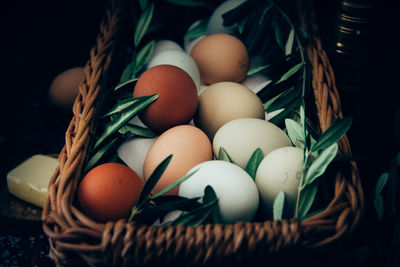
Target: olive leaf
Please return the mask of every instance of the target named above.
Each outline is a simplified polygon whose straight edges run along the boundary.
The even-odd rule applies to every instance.
[[[188,30],[184,36],[184,39],[185,41],[192,40],[206,34],[207,28],[207,20],[201,20],[196,26]]]
[[[287,118],[286,120],[285,118],[285,124],[287,133],[293,145],[296,145],[298,141],[303,144],[305,144],[305,135],[304,130],[301,124],[292,119]]]
[[[247,164],[245,169],[246,171],[253,179],[254,181],[256,174],[257,170],[261,162],[264,158],[264,155],[261,149],[259,148],[257,148],[252,154]]]
[[[239,34],[243,34],[244,29],[246,24],[248,20],[248,16],[245,17],[239,21],[238,26],[238,30]]]
[[[342,138],[349,129],[352,123],[352,119],[348,117],[344,117],[343,119],[336,119],[328,129],[318,138],[317,143],[314,144],[316,145],[311,146],[311,151],[316,151],[321,150],[335,143]]]
[[[147,0],[139,0],[139,5],[140,3],[141,10],[145,10],[147,6]]]
[[[387,182],[389,178],[389,174],[386,172],[379,177],[375,190],[375,196],[374,203],[375,209],[378,215],[379,219],[382,219],[384,210],[384,201],[382,196],[381,193]]]
[[[154,9],[154,5],[152,2],[149,7],[146,8],[139,18],[139,19],[136,26],[134,37],[134,43],[136,47],[137,47],[145,34],[149,26],[153,16]]]
[[[117,102],[107,113],[102,116],[102,118],[104,118],[130,109],[134,106],[139,102],[145,100],[149,98],[149,96],[143,96],[134,98],[133,97],[120,99]]]
[[[251,9],[252,5],[249,1],[245,1],[234,8],[222,14],[223,22],[223,26],[227,27],[232,26],[243,18],[248,15],[249,10]]]
[[[157,198],[161,196],[175,187],[183,182],[188,179],[200,169],[197,169],[183,176],[166,187],[157,193],[153,195],[150,199],[154,199]]]
[[[304,64],[304,62],[300,62],[286,72],[274,85],[279,84],[285,81],[301,69],[303,68]]]
[[[273,204],[273,220],[281,220],[282,218],[284,206],[285,198],[285,193],[282,191],[281,190],[275,198]]]
[[[115,91],[119,89],[125,85],[130,81],[134,80],[135,76],[136,65],[135,61],[131,61],[124,70],[121,76],[119,85],[117,85],[118,89],[114,89]]]
[[[148,43],[138,52],[135,60],[135,64],[136,66],[134,74],[136,75],[148,62],[149,59],[153,52],[155,45],[155,41],[153,40]]]
[[[122,80],[123,76],[121,76],[121,81],[114,89],[114,91],[116,91],[128,85],[135,83],[138,79],[138,78],[129,79],[125,80],[122,83],[123,78]]]
[[[287,56],[291,54],[292,52],[293,45],[294,41],[295,32],[293,28],[292,28],[289,34],[285,47],[285,55]]]
[[[274,28],[275,33],[275,37],[276,41],[280,48],[284,49],[284,45],[282,40],[281,31],[280,26],[279,28],[278,18],[275,16],[273,16],[272,24]]]
[[[323,174],[328,166],[335,157],[337,153],[338,149],[338,145],[339,144],[335,143],[324,149],[321,153],[319,153],[317,157],[311,164],[306,173],[304,181],[304,185],[301,186],[304,187],[314,182],[317,178]]]
[[[297,107],[301,100],[301,92],[295,88],[291,88],[283,92],[272,98],[264,104],[265,111],[270,112],[283,108],[287,109],[290,104],[295,103],[294,107]]]
[[[155,186],[168,166],[172,158],[172,155],[170,155],[164,159],[155,169],[150,176],[145,182],[143,187],[136,202],[135,208],[138,210],[148,201],[147,197],[148,197]],[[132,214],[131,217],[133,217]]]
[[[315,182],[308,185],[301,190],[300,197],[298,216],[302,219],[304,219],[311,207],[315,200],[319,185],[317,180]]]
[[[232,161],[226,150],[222,147],[220,147],[218,156],[217,160],[221,160],[229,162],[233,162]]]
[[[265,65],[256,67],[253,67],[255,68],[249,70],[247,74],[247,76],[250,76],[260,72],[268,68],[269,66],[270,68],[270,64]]]
[[[206,0],[163,0],[172,4],[184,6],[194,7],[205,6],[209,4],[210,3]]]
[[[272,2],[271,4],[270,2],[264,9],[262,15],[260,17],[259,21],[259,25],[263,24],[264,20],[264,19],[266,15],[271,9],[273,6]]]
[[[132,134],[138,137],[148,138],[152,138],[156,137],[156,134],[151,130],[147,128],[132,124],[128,123],[121,127],[118,132],[122,134],[128,134],[126,133]]]
[[[110,123],[107,124],[102,134],[96,141],[94,145],[93,150],[97,149],[104,141],[114,133],[120,129],[124,124],[139,112],[150,104],[158,98],[158,94],[154,95],[148,96],[148,98],[144,98],[136,102],[134,106],[133,106],[128,110],[119,113],[114,117],[113,118]]]
[[[207,185],[204,191],[203,202],[204,203],[212,203],[210,202],[218,201],[218,197],[213,189],[210,185]],[[216,224],[220,223],[221,219],[218,203],[218,202],[212,207],[213,210],[211,214],[212,223],[215,224]]]
[[[294,111],[298,109],[298,108],[301,104],[301,98],[297,98],[299,99],[296,99],[292,102],[287,105],[282,112],[281,112],[269,120],[269,122],[278,125],[283,122],[285,118],[289,117]]]

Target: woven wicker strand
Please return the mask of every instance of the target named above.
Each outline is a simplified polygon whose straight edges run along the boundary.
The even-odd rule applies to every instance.
[[[95,46],[91,51],[89,60],[85,68],[85,77],[79,87],[80,91],[73,108],[74,115],[66,133],[66,144],[59,156],[59,167],[51,179],[49,187],[49,196],[43,211],[43,228],[50,240],[50,256],[58,266],[82,265],[82,261],[94,266],[172,266],[181,265],[240,266],[245,264],[258,265],[274,259],[283,264],[297,249],[304,249],[326,245],[345,236],[352,231],[359,221],[364,205],[363,194],[356,164],[352,162],[345,169],[339,169],[335,176],[334,197],[324,211],[302,221],[295,220],[269,221],[261,223],[237,223],[233,225],[202,225],[195,228],[178,226],[160,227],[139,225],[125,220],[103,224],[92,221],[79,211],[73,204],[73,200],[93,128],[96,102],[101,89],[101,79],[111,60],[112,46],[120,25],[120,20],[124,10],[117,1],[113,1],[101,26],[100,33]],[[333,72],[326,55],[318,38],[316,25],[309,26],[309,17],[302,26],[314,36],[306,48],[313,72],[313,87],[321,132],[326,130],[335,118],[342,117],[338,92],[336,88]],[[339,142],[340,152],[345,155],[350,155],[349,141],[345,137]]]

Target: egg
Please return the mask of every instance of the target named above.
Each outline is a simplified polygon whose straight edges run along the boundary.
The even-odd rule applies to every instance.
[[[272,219],[273,201],[281,190],[285,193],[284,214],[290,218],[294,215],[298,189],[302,173],[303,149],[295,147],[281,147],[269,153],[261,162],[256,173],[256,177],[255,181],[261,197],[263,210],[268,217]]]
[[[216,8],[210,18],[207,26],[207,30],[208,34],[223,33],[230,33],[233,31],[231,27],[225,27],[223,24],[223,20],[222,15],[227,12],[235,8],[244,2],[246,1],[244,0],[229,0],[224,2]]]
[[[79,91],[78,87],[80,83],[84,77],[84,72],[82,67],[75,67],[77,68],[72,68],[65,71],[58,75],[52,82],[50,86],[49,93],[49,98],[52,103],[59,107],[66,109],[71,109],[73,105],[75,99]]]
[[[199,68],[201,81],[206,84],[211,84],[226,81],[238,82],[239,83],[244,80],[249,68],[249,58],[247,50],[244,44],[237,38],[228,34],[212,34],[198,41],[191,51],[191,55]]]
[[[196,166],[187,173],[193,172],[197,170],[191,177],[182,183],[179,189],[179,195],[187,198],[202,197],[205,189],[208,184],[213,188],[218,198],[218,204],[222,222],[228,224],[232,224],[240,221],[245,222],[251,221],[255,216],[259,203],[259,194],[256,185],[250,176],[241,168],[231,163],[224,161],[215,160],[202,163]]]
[[[193,81],[198,89],[200,85],[200,75],[198,67],[193,59],[188,54],[183,51],[172,50],[168,50],[160,53],[155,56],[148,64],[148,68],[160,65],[166,64],[175,66],[180,68],[186,72],[193,80]]]
[[[240,118],[257,118],[264,119],[265,114],[263,105],[259,98],[249,89],[240,84],[232,82],[221,82],[209,86],[199,95],[199,104],[194,119],[195,125],[204,131],[209,137],[212,140],[217,130],[226,123],[232,120]]]
[[[124,162],[126,164],[140,176],[140,177],[144,177],[143,168],[144,161],[147,154],[151,146],[155,142],[156,138],[142,138],[136,137],[131,139],[130,139],[121,144],[117,151],[118,155]]]
[[[149,62],[156,56],[162,52],[171,50],[178,51],[183,51],[182,47],[180,45],[173,41],[169,40],[159,40],[155,42],[155,45],[152,54],[149,59]]]
[[[159,97],[144,110],[139,115],[143,123],[157,133],[161,133],[174,126],[182,124],[187,124],[192,118],[196,110],[198,103],[198,96],[196,87],[190,76],[184,71],[176,66],[168,65],[158,65],[145,71],[139,78],[134,89],[133,96],[136,97],[155,94],[159,94]]]
[[[256,74],[250,76],[245,79],[241,84],[244,86],[245,86],[257,94],[262,89],[272,81],[264,75],[260,73],[256,73]]]
[[[172,183],[186,174],[188,170],[200,163],[212,159],[212,152],[211,143],[205,134],[201,130],[196,127],[188,125],[181,125],[172,128],[161,134],[151,147],[144,161],[144,174],[145,180],[147,180],[156,167],[168,156],[172,154],[173,156],[167,168],[154,188],[153,193],[157,193]],[[179,186],[166,193],[168,195],[177,195]]]
[[[213,142],[213,150],[215,155],[217,156],[221,146],[225,149],[233,162],[239,166],[245,168],[252,154],[257,148],[261,149],[264,155],[266,155],[275,149],[286,146],[291,146],[291,142],[287,135],[280,128],[273,124],[262,119],[248,118],[242,118],[240,119],[233,120],[223,125],[216,133]]]
[[[84,177],[78,186],[77,195],[78,201],[82,210],[86,215],[95,220],[100,222],[115,221],[119,219],[126,218],[130,215],[131,210],[138,198],[144,183],[140,176],[128,167],[122,164],[116,163],[106,163],[97,166],[89,171]]]

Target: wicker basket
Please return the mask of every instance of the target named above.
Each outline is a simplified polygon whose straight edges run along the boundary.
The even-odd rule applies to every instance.
[[[74,206],[74,195],[81,176],[81,172],[92,133],[97,100],[104,85],[103,76],[104,72],[121,71],[121,66],[118,67],[117,40],[123,38],[122,29],[129,19],[126,19],[126,9],[120,1],[114,1],[107,9],[106,16],[100,27],[100,33],[85,68],[85,77],[79,88],[80,93],[75,101],[73,109],[74,116],[66,132],[66,143],[58,158],[59,166],[52,178],[49,187],[49,197],[43,211],[43,228],[50,240],[50,257],[60,266],[77,264],[80,266],[84,264],[106,266],[126,266],[130,265],[145,266],[195,266],[199,265],[238,266],[245,264],[259,265],[273,259],[277,262],[286,263],[288,258],[281,255],[295,256],[300,251],[310,250],[335,244],[353,232],[360,219],[364,204],[363,193],[356,164],[347,162],[337,167],[333,176],[333,196],[328,206],[323,212],[301,221],[295,220],[270,221],[250,223],[237,223],[233,225],[202,225],[195,228],[179,226],[144,226],[122,220],[102,224],[90,220]],[[321,132],[325,131],[334,119],[342,116],[339,97],[332,69],[318,37],[318,31],[310,7],[305,4],[302,13],[302,25],[312,38],[307,45],[307,53],[312,66],[312,84],[318,119],[317,125]],[[347,156],[351,153],[348,140],[345,136],[339,143],[339,152]]]

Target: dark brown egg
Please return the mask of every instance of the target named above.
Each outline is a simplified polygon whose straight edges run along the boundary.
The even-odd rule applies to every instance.
[[[83,67],[77,67],[65,71],[56,77],[51,84],[49,91],[49,98],[52,103],[59,107],[67,109],[71,109],[75,99],[78,93],[78,87],[84,76]]]

